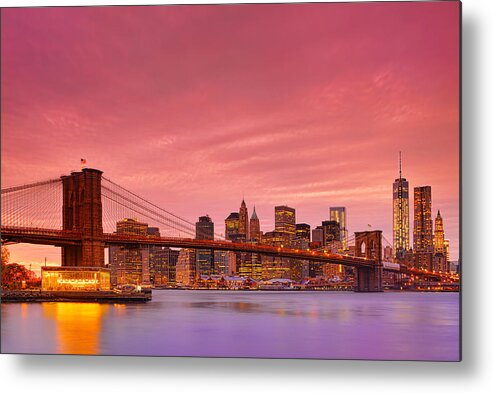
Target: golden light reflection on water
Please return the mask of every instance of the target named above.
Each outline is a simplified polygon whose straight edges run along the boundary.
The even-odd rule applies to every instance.
[[[27,319],[28,315],[28,307],[27,303],[22,303],[21,306],[21,318],[23,319]]]
[[[43,303],[43,315],[56,321],[56,329],[57,353],[68,354],[97,354],[100,352],[99,341],[103,316],[107,313],[109,306],[105,304],[89,303]]]

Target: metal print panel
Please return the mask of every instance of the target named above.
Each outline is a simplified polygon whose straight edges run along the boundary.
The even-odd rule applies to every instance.
[[[459,128],[460,102],[460,3],[455,1],[400,2],[18,8],[2,8],[1,207],[2,264],[1,353],[455,361],[460,360]]]

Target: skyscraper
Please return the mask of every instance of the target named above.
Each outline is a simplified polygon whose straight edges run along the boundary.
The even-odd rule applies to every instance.
[[[236,241],[238,240],[239,232],[239,213],[235,212],[233,212],[226,218],[225,223],[225,237],[227,240]]]
[[[435,229],[433,243],[434,241],[434,252],[433,269],[442,272],[449,270],[449,265],[446,254],[444,233],[443,226],[443,220],[440,214],[440,210],[438,210],[437,216],[435,220]]]
[[[393,247],[394,255],[397,259],[401,259],[406,251],[409,250],[410,245],[409,234],[409,184],[407,180],[402,177],[402,168],[401,153],[399,153],[399,178],[396,179],[393,184]]]
[[[176,264],[176,283],[184,285],[192,285],[196,282],[196,278],[197,273],[196,268],[196,251],[192,249],[181,249],[178,256],[178,260]]]
[[[275,206],[275,231],[285,233],[293,237],[294,239],[296,232],[296,222],[295,209],[287,206]]]
[[[319,243],[321,247],[322,245],[323,247],[324,237],[324,231],[322,226],[318,226],[312,230],[312,243]]]
[[[124,246],[109,246],[109,261],[111,276],[111,284],[115,285],[136,284],[134,285],[150,284],[149,246],[137,245],[126,245]],[[135,219],[126,218],[117,222],[117,228],[116,233],[123,234],[134,234],[144,236],[148,234],[148,224],[139,221]]]
[[[245,241],[249,240],[249,224],[248,211],[244,200],[242,200],[239,212],[239,233],[241,240]]]
[[[330,243],[336,241],[340,241],[340,227],[338,222],[332,220],[322,221],[323,235],[323,245],[328,247]]]
[[[432,210],[431,186],[414,187],[414,220],[413,243],[413,251],[418,253],[422,252],[433,253],[433,222],[431,214]]]
[[[296,238],[299,239],[304,239],[310,242],[310,225],[305,223],[298,223],[300,224],[296,224]]]
[[[200,216],[198,222],[196,222],[196,239],[199,240],[214,240],[214,224],[209,216]]]
[[[343,250],[348,250],[348,232],[347,228],[346,207],[329,207],[329,216],[331,221],[335,221],[339,223],[340,229],[340,241],[342,242],[342,246]]]
[[[446,258],[447,263],[450,263],[450,252],[449,254],[450,241],[447,239],[445,239],[444,242],[444,246]]]
[[[213,274],[214,270],[214,254],[212,250],[208,249],[198,249],[196,257],[197,271],[199,275],[209,275]],[[209,216],[201,216],[196,224],[196,240],[214,240],[214,224]]]
[[[255,207],[254,205],[254,209],[252,215],[250,219],[250,241],[259,243],[261,239],[260,224],[258,217],[256,213]]]
[[[437,216],[435,220],[434,246],[435,255],[436,254],[444,254],[445,256],[445,242],[443,224],[443,220],[440,214],[440,210],[438,210],[438,212]]]

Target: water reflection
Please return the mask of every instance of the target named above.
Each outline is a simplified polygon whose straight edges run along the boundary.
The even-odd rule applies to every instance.
[[[87,303],[43,303],[43,316],[56,321],[56,331],[57,353],[70,354],[96,354],[100,353],[100,349],[99,345],[102,320],[107,311],[109,306],[105,304]]]
[[[266,293],[171,291],[155,291],[152,302],[144,304],[47,303],[41,304],[2,304],[1,345],[4,352],[32,353],[111,354],[178,356],[292,357],[299,358],[445,360],[457,360],[459,356],[459,301],[457,293],[393,293],[371,294],[333,293]]]

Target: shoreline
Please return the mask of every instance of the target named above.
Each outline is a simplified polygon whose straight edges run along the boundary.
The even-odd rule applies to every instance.
[[[16,290],[14,291],[2,291],[0,299],[2,303],[32,303],[55,302],[103,303],[145,303],[152,300],[152,293],[129,293],[125,294],[112,292],[50,292],[23,290]],[[254,290],[242,289],[237,289],[233,290],[227,289],[193,289],[159,288],[158,291],[170,290],[187,291],[202,291],[225,292],[276,292],[280,293],[319,292],[347,292],[360,293],[351,290],[303,289],[304,290],[274,289],[258,289]],[[378,293],[394,293],[398,292],[407,293],[411,292],[422,293],[459,293],[459,290],[416,290],[408,289],[404,290],[392,289],[388,289]]]
[[[152,301],[152,293],[135,293],[123,294],[123,293],[91,291],[83,292],[71,292],[67,291],[63,292],[33,291],[27,290],[25,291],[19,290],[13,291],[2,291],[0,298],[2,303],[30,303],[53,302],[70,302],[101,303],[138,303]]]

